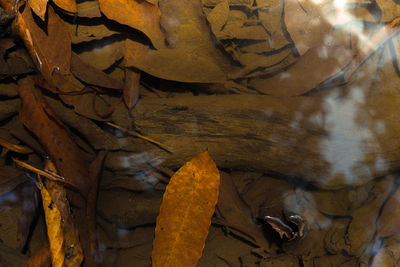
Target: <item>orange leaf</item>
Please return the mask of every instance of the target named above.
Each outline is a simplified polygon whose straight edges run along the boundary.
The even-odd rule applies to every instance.
[[[160,48],[165,47],[164,36],[160,28],[160,21],[161,13],[158,7],[143,0],[99,0],[100,8],[102,12],[108,18],[116,21],[122,24],[124,24],[141,31],[150,39],[155,48]]]
[[[43,207],[44,209],[47,228],[47,232],[50,246],[50,250],[52,259],[52,266],[63,266],[64,264],[65,257],[64,238],[62,226],[62,218],[59,210],[56,204],[53,202],[49,193],[42,183],[42,187],[41,190]]]
[[[72,13],[77,13],[77,5],[75,0],[53,0],[53,1],[57,6],[66,11]]]
[[[220,180],[220,176],[215,164],[206,151],[200,154],[187,163],[173,175],[167,187],[163,197],[163,201],[158,215],[152,254],[152,266],[195,266],[202,255],[202,252],[211,222],[211,218],[218,198],[218,193]]]
[[[44,21],[45,21],[45,16],[47,8],[47,0],[28,0],[29,5],[34,13],[38,16]]]

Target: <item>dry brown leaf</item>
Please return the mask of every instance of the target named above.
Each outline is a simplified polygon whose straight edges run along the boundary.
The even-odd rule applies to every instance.
[[[28,0],[29,5],[34,13],[44,21],[45,21],[45,16],[47,8],[47,0]]]
[[[161,266],[165,267],[170,266],[195,266],[201,257],[205,242],[211,222],[211,217],[218,199],[218,193],[220,180],[220,176],[215,164],[209,155],[207,151],[198,155],[186,164],[173,175],[165,191],[156,226],[152,255],[152,266],[156,267]]]
[[[53,0],[54,3],[60,8],[70,13],[74,13],[73,14],[77,13],[77,5],[75,0]]]
[[[133,0],[129,1],[123,0],[100,0],[99,2],[101,11],[108,18],[129,26],[143,32],[151,41],[155,48],[160,48],[165,47],[164,40],[164,35],[161,30],[160,25],[160,18],[161,14],[158,6],[149,3],[143,0]]]
[[[141,72],[138,70],[127,68],[125,68],[125,81],[123,89],[123,96],[124,102],[128,109],[130,109],[135,106],[139,98],[140,89],[139,85],[140,81]]]

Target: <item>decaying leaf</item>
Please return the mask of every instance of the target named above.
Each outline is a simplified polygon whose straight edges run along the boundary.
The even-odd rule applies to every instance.
[[[123,51],[124,53],[125,40],[120,38],[116,40],[108,40],[104,39],[97,41],[93,41],[87,46],[85,51],[79,52],[77,53],[82,60],[96,68],[100,70],[104,70],[108,68],[113,64],[124,56]]]
[[[52,261],[51,260],[51,256],[48,242],[46,241],[41,247],[37,249],[34,253],[28,260],[25,264],[24,267],[47,267],[51,266]]]
[[[351,51],[342,46],[333,47],[323,46],[308,50],[306,54],[298,59],[296,63],[285,71],[277,74],[269,78],[258,78],[254,79],[250,82],[250,86],[255,88],[260,91],[271,95],[284,97],[289,96],[301,95],[316,87],[326,79],[339,71],[351,60],[353,55]],[[317,68],[313,67],[315,66],[320,66]]]
[[[349,79],[364,62],[372,55],[378,50],[378,48],[385,44],[389,40],[398,34],[400,27],[399,23],[400,19],[398,18],[393,20],[390,24],[383,26],[364,44],[355,56],[353,60],[346,67],[346,72],[344,77],[344,81],[348,81]]]
[[[83,42],[88,42],[93,40],[97,40],[114,35],[119,34],[119,32],[113,30],[108,27],[105,21],[101,20],[99,24],[97,21],[91,21],[87,24],[81,23],[72,23],[68,21],[63,21],[70,33],[72,43],[75,44]],[[86,3],[88,2],[83,2]]]
[[[53,201],[49,193],[42,183],[41,193],[42,197],[42,202],[45,213],[45,217],[50,248],[52,260],[52,266],[64,266],[65,256],[64,237],[62,227],[62,218],[59,210],[57,206]]]
[[[130,67],[134,67],[159,78],[183,82],[221,82],[226,80],[226,74],[220,67],[213,62],[207,59],[191,53],[187,53],[179,49],[166,49],[152,50],[148,47],[142,44],[130,40],[126,40],[126,53],[125,51],[126,66]]]
[[[54,3],[60,8],[68,12],[73,14],[77,13],[77,5],[75,0],[53,0]]]
[[[165,47],[164,42],[164,35],[161,30],[160,25],[160,18],[161,14],[158,6],[149,3],[143,0],[133,0],[129,1],[121,0],[100,0],[99,2],[101,11],[108,18],[129,26],[143,32],[151,41],[155,48],[160,48]]]
[[[47,9],[47,0],[28,0],[29,5],[32,10],[36,15],[42,19],[42,21],[45,21],[45,16]]]
[[[2,138],[0,138],[0,146],[2,146],[12,151],[23,154],[28,154],[33,152],[33,150],[28,147],[27,146],[14,144]]]
[[[26,127],[36,135],[55,164],[60,174],[68,181],[72,183],[83,192],[87,192],[90,186],[87,180],[87,168],[84,163],[84,157],[81,151],[72,140],[66,127],[57,117],[46,104],[39,90],[34,87],[32,80],[29,77],[22,80],[19,88],[19,92],[22,102],[20,113],[20,118]]]
[[[85,17],[92,18],[101,17],[100,9],[99,4],[97,0],[93,0],[95,1],[87,1],[81,2],[77,4],[78,16],[81,17]]]
[[[286,27],[291,39],[292,39],[297,50],[300,56],[305,54],[310,48],[321,46],[323,40],[333,30],[332,22],[328,20],[333,16],[332,13],[334,9],[331,1],[320,1],[294,0],[284,1],[284,18]]]
[[[72,52],[71,63],[71,72],[77,77],[81,80],[89,84],[97,86],[102,87],[113,89],[121,90],[123,86],[122,83],[112,78],[105,73],[82,60],[79,56]]]
[[[218,199],[218,193],[220,178],[218,170],[207,151],[200,154],[187,163],[179,170],[175,173],[165,191],[156,226],[152,255],[152,266],[195,266],[200,258],[202,253],[210,225],[213,212]]]
[[[79,239],[79,234],[74,224],[73,219],[71,212],[71,208],[67,199],[66,192],[65,188],[61,185],[52,181],[46,181],[46,188],[51,197],[51,201],[55,204],[55,206],[59,211],[62,220],[62,224],[60,225],[63,235],[63,241],[64,249],[67,253],[68,257],[65,257],[64,262],[65,266],[78,266],[82,264],[83,258],[83,253],[81,245]],[[50,160],[46,160],[45,165],[45,169],[53,173],[58,173],[54,165]],[[46,224],[53,223],[46,220]],[[49,240],[51,245],[50,238]]]
[[[226,173],[221,173],[221,180],[218,203],[216,210],[217,218],[213,223],[225,226],[235,235],[239,236],[258,247],[268,247],[268,242],[263,233],[263,229],[254,223],[254,218],[248,205],[240,196],[231,177]]]
[[[54,70],[70,70],[71,46],[71,39],[68,31],[60,19],[51,6],[49,5],[47,15],[47,26],[45,31],[37,24],[29,8],[25,8],[22,14],[18,13],[17,22],[18,31],[30,53],[38,69],[47,81],[51,83]]]
[[[396,18],[400,16],[400,6],[398,1],[392,1],[380,0],[376,0],[375,2],[378,6],[381,12],[382,12],[381,17],[381,21],[384,22],[389,22]]]
[[[139,89],[140,83],[140,78],[141,74],[139,70],[131,69],[126,67],[125,72],[125,81],[123,89],[123,96],[124,102],[128,109],[131,109],[137,102],[139,98],[140,88]]]

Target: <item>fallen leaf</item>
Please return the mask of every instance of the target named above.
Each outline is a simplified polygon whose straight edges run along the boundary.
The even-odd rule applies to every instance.
[[[112,89],[122,90],[123,85],[122,83],[112,78],[102,71],[94,67],[87,63],[74,53],[72,53],[71,62],[71,72],[77,77],[81,80],[91,85]]]
[[[7,140],[0,138],[0,146],[2,146],[8,149],[9,150],[13,151],[17,153],[26,154],[32,153],[33,151],[33,150],[26,146],[14,144],[7,141]]]
[[[229,13],[229,7],[228,0],[224,0],[213,8],[211,12],[207,14],[207,20],[209,21],[211,28],[214,33],[219,33],[222,29],[228,19]]]
[[[288,33],[296,48],[299,55],[302,56],[311,48],[320,46],[323,42],[324,38],[333,30],[332,22],[328,21],[332,16],[333,9],[331,1],[321,0],[323,1],[292,0],[289,0],[284,2],[284,22]]]
[[[91,21],[86,23],[79,21],[79,23],[72,23],[68,21],[62,20],[68,29],[70,33],[72,43],[75,44],[83,42],[88,42],[94,40],[98,40],[114,35],[121,34],[118,32],[113,30],[108,27],[109,21],[104,19],[99,22],[95,21]]]
[[[142,44],[130,40],[126,40],[126,50],[125,54],[126,64],[127,67],[134,67],[159,78],[183,82],[221,82],[226,80],[226,73],[217,65],[213,62],[196,54],[188,53],[179,49],[167,49],[152,50]]]
[[[72,140],[66,127],[57,117],[51,110],[46,104],[39,90],[35,88],[32,80],[28,77],[20,81],[19,92],[22,102],[20,110],[20,119],[27,128],[36,135],[55,164],[61,176],[76,186],[85,196],[89,189],[87,169],[84,163],[84,156],[82,152]]]
[[[221,225],[228,228],[234,235],[238,236],[259,247],[268,247],[268,242],[264,235],[262,228],[256,225],[250,208],[245,201],[241,198],[231,177],[226,173],[221,173],[221,180],[218,203],[216,209],[217,219],[213,223]]]
[[[45,21],[45,16],[47,9],[47,0],[28,0],[29,5],[32,10],[36,15],[42,19],[42,21]]]
[[[157,220],[152,255],[152,266],[195,266],[201,257],[205,242],[211,222],[211,217],[218,199],[218,193],[220,178],[218,170],[207,151],[200,154],[187,163],[172,176],[164,194],[163,200]]]
[[[306,54],[298,59],[298,61],[291,66],[285,71],[268,78],[256,78],[250,81],[249,85],[264,93],[280,97],[301,95],[317,87],[319,84],[339,71],[352,59],[353,55],[351,51],[342,46],[329,47],[327,46],[322,46],[308,50]],[[312,66],[319,66],[318,68],[310,67]]]
[[[47,14],[47,26],[45,31],[37,24],[29,8],[25,8],[22,14],[18,13],[17,19],[18,31],[30,53],[31,57],[33,58],[37,68],[48,82],[53,83],[52,75],[54,70],[70,70],[71,46],[71,39],[68,31],[61,20],[50,5]]]
[[[92,1],[87,1],[81,2],[77,4],[78,16],[80,17],[95,18],[99,18],[102,16],[100,12],[99,2],[96,0]]]
[[[381,14],[381,21],[384,22],[389,22],[396,18],[400,16],[400,8],[399,1],[392,1],[380,0],[376,0],[375,3],[379,7]]]
[[[49,193],[42,183],[41,187],[42,202],[45,215],[45,219],[47,228],[47,233],[48,237],[52,261],[52,266],[64,266],[65,256],[64,237],[62,228],[62,224],[63,224],[60,212],[57,206],[53,201]]]
[[[50,267],[51,265],[51,256],[48,242],[46,241],[41,247],[37,249],[24,265],[24,267]]]
[[[80,241],[79,240],[79,234],[74,224],[73,217],[71,213],[71,207],[70,207],[65,188],[62,185],[52,181],[46,180],[46,187],[47,191],[50,195],[51,200],[55,205],[55,207],[59,210],[62,222],[60,226],[61,230],[63,234],[63,245],[68,257],[65,257],[64,262],[65,266],[80,266],[83,260],[83,253]],[[57,174],[56,166],[49,160],[45,160],[45,170],[53,173]],[[58,222],[49,222],[57,224],[54,226],[57,226]],[[46,224],[48,225],[47,219]]]
[[[60,8],[70,13],[75,14],[77,13],[77,5],[75,0],[53,0],[54,4],[55,4]]]
[[[161,30],[160,25],[160,18],[161,14],[158,6],[154,5],[143,0],[133,0],[129,1],[123,0],[99,0],[100,8],[103,14],[108,18],[116,21],[122,24],[127,25],[144,33],[151,41],[155,48],[160,48],[165,47],[164,40],[164,35]]]
[[[85,50],[81,52],[77,52],[81,59],[92,66],[100,70],[104,70],[107,69],[117,61],[121,59],[124,56],[123,51],[124,53],[125,40],[120,38],[117,39],[117,40],[104,38],[103,39],[91,42],[87,45]]]
[[[364,62],[369,58],[383,45],[389,40],[390,40],[399,33],[400,27],[399,22],[399,18],[393,20],[390,24],[383,26],[365,43],[346,67],[344,77],[344,81],[348,81],[351,77]]]
[[[137,102],[139,98],[140,88],[140,80],[141,72],[138,70],[127,68],[125,68],[125,81],[123,89],[123,96],[124,102],[128,109],[130,109],[134,107]]]
[[[25,174],[25,173],[13,167],[9,166],[1,166],[0,169],[0,195],[2,195],[9,192],[13,190],[19,185],[27,181],[28,181],[28,177]]]

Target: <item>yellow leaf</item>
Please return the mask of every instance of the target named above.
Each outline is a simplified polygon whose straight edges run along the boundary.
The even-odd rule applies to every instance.
[[[45,219],[47,227],[47,232],[50,246],[50,250],[52,258],[52,267],[64,266],[65,251],[64,246],[64,238],[63,234],[62,225],[61,215],[59,210],[54,202],[53,202],[49,193],[42,183],[42,187],[41,191],[43,207],[45,212]]]
[[[173,175],[167,187],[163,197],[163,201],[158,215],[152,254],[152,266],[156,267],[161,266],[165,267],[170,266],[195,266],[201,257],[205,242],[211,222],[211,218],[217,202],[220,179],[220,175],[214,163],[207,151],[200,154],[187,163]]]

